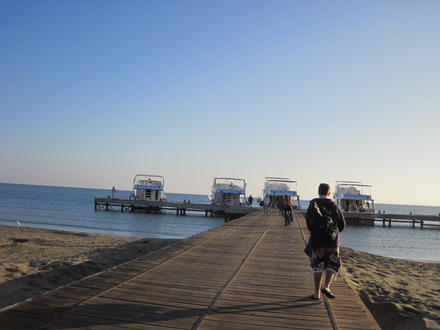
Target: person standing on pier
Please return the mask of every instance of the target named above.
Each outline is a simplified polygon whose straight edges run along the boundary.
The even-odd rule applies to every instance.
[[[249,205],[251,208],[252,206],[253,198],[251,194],[248,199]]]
[[[283,214],[285,222],[285,226],[289,225],[291,224],[290,219],[291,214],[292,216],[292,207],[288,196],[286,194],[283,198]]]
[[[336,298],[330,290],[330,285],[337,274],[341,265],[341,258],[339,257],[340,243],[339,233],[344,230],[346,223],[341,209],[329,198],[330,194],[330,185],[325,183],[320,183],[318,190],[319,198],[311,199],[306,215],[307,226],[311,233],[310,240],[312,251],[311,264],[314,274],[315,293],[311,297],[317,300],[321,298],[321,293],[325,295],[329,298]],[[322,276],[324,272],[326,273],[324,285],[321,289]]]
[[[267,215],[268,213],[268,209],[270,205],[270,199],[268,194],[267,193],[263,200],[263,203],[264,215]]]
[[[283,196],[279,196],[277,199],[277,206],[279,211],[279,215],[284,217],[284,198]]]

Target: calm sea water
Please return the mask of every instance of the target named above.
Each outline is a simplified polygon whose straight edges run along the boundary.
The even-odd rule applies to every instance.
[[[183,239],[223,224],[223,218],[212,218],[196,213],[185,216],[176,216],[174,212],[155,214],[123,212],[118,209],[108,212],[100,210],[94,211],[94,197],[106,197],[112,194],[110,190],[10,184],[0,183],[0,224],[7,225],[17,225],[17,221],[27,227],[119,235],[158,238],[172,238]],[[389,228],[378,225],[374,227],[350,226],[341,234],[342,245],[365,252],[391,257],[412,260],[440,262],[440,229],[414,229],[407,226],[396,226]],[[376,209],[390,213],[439,215],[440,207],[385,204],[376,204]],[[167,200],[179,202],[186,200],[196,203],[208,203],[208,195],[180,194],[167,193]],[[128,198],[131,191],[116,191],[115,198]],[[301,207],[306,208],[309,201],[301,201]]]

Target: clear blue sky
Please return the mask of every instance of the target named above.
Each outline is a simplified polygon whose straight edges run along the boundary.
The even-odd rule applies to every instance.
[[[440,205],[440,127],[440,1],[332,1],[256,0],[188,1],[166,0],[90,0],[40,1],[1,0],[0,8],[0,182],[100,188],[130,189],[134,175],[140,173],[164,175],[167,191],[208,194],[214,177],[238,177],[247,180],[249,194],[260,196],[265,176],[288,177],[298,181],[298,190],[303,199],[314,198],[319,182],[328,182],[333,186],[335,180],[357,180],[373,186],[372,192],[376,202],[409,204]]]

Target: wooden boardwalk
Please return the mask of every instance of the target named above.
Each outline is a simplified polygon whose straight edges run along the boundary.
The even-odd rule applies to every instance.
[[[267,217],[260,212],[254,213],[181,241],[149,255],[33,299],[0,313],[0,329],[212,329],[380,329],[360,300],[351,290],[341,275],[331,287],[337,298],[314,301],[308,298],[313,292],[313,278],[308,258],[303,252],[306,232],[304,217],[295,210],[295,224],[284,227],[284,220],[272,210]]]

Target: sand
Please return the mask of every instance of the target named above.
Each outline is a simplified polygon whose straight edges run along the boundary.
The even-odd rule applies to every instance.
[[[132,237],[72,232],[0,225],[0,309],[67,284],[131,260],[162,248],[179,240]]]
[[[0,309],[34,296],[39,295],[56,288],[144,255],[173,243],[179,240],[169,240],[60,231],[0,225]],[[440,329],[440,263],[416,262],[382,257],[361,252],[343,247],[341,254],[343,261],[342,273],[351,287],[356,290],[383,329]]]
[[[346,248],[342,248],[341,255],[344,264],[342,272],[351,287],[356,290],[382,329],[440,329],[440,263],[410,261],[383,257]]]

